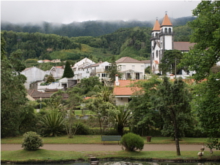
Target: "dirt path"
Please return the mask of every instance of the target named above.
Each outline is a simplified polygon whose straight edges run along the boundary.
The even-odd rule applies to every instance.
[[[99,144],[44,144],[43,147],[40,148],[48,150],[67,151],[121,151],[122,149],[120,145],[114,144],[105,144],[107,145]],[[176,151],[175,144],[145,144],[143,151]],[[180,147],[181,151],[199,151],[202,146],[201,144],[181,144]],[[22,149],[21,144],[1,144],[1,151],[7,151],[20,150]]]

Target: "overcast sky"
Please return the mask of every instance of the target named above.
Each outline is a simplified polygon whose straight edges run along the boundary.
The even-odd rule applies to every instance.
[[[77,0],[65,1],[9,1],[1,0],[1,20],[10,22],[15,23],[37,23],[43,21],[54,23],[64,23],[79,22],[91,20],[104,20],[108,21],[117,20],[125,20],[123,21],[133,20],[148,21],[155,20],[157,16],[159,19],[163,18],[166,11],[169,17],[175,18],[188,16],[192,16],[192,10],[201,2],[198,0],[175,0],[171,1],[163,0],[157,1],[149,0],[133,1],[135,0],[125,1],[126,0],[117,1],[113,0],[109,1],[104,0],[96,1],[92,0],[84,1]]]

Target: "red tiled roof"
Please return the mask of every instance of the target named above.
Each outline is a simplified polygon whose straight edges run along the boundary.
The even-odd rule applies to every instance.
[[[150,60],[143,60],[140,62],[146,63],[150,63]]]
[[[63,68],[63,66],[54,66],[57,68]]]
[[[36,100],[40,99],[41,97],[43,99],[50,98],[53,93],[56,93],[54,92],[45,92],[47,93],[40,92],[34,89],[31,89],[27,91],[30,96]],[[63,99],[67,99],[68,98],[68,94],[65,93],[61,96],[63,96]]]
[[[136,82],[141,81],[139,80],[119,80],[119,86],[114,86],[113,95],[117,96],[118,95],[130,96],[131,95],[135,93],[136,92],[141,90],[141,88],[137,87],[132,87],[130,86]]]
[[[172,26],[172,24],[167,14],[166,14],[164,18],[161,26]]]
[[[160,31],[160,25],[158,20],[157,19],[152,30],[155,31]]]
[[[132,58],[130,57],[123,57],[119,59],[115,62],[118,63],[144,63],[140,61]]]
[[[196,43],[184,42],[174,42],[174,49],[178,50],[182,51],[180,50],[185,51],[189,51],[191,47],[192,48]]]
[[[87,100],[91,98],[92,97],[86,97],[83,99]]]

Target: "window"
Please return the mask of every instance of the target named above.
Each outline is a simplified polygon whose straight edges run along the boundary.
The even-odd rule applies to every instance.
[[[156,56],[158,59],[158,49],[156,52]]]
[[[165,28],[165,33],[167,33],[167,28]]]
[[[171,28],[169,28],[169,33],[171,33]]]
[[[102,73],[102,77],[106,77],[106,74],[104,73]]]

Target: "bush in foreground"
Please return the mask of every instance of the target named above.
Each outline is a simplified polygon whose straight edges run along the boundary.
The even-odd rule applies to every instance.
[[[39,135],[35,132],[33,132],[29,131],[31,132],[27,132],[22,136],[24,137],[22,145],[22,148],[26,149],[24,150],[34,151],[39,149],[39,147],[43,146],[43,143],[41,138],[40,135]]]
[[[125,149],[125,150],[130,151],[135,151],[139,150],[141,151],[143,149],[144,145],[144,141],[139,135],[132,133],[128,133],[124,135],[121,140],[121,143]]]

